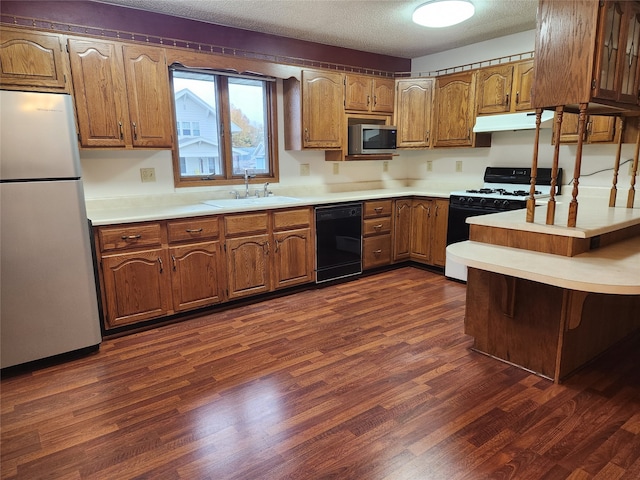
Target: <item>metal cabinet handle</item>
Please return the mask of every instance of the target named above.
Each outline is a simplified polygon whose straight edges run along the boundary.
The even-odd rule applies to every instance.
[[[516,105],[520,104],[519,103],[519,91],[517,91],[516,94]]]
[[[370,95],[367,95],[367,106],[371,105],[370,104]]]
[[[203,228],[198,228],[200,229],[186,229],[186,232],[189,233],[201,233],[203,230]]]
[[[121,236],[121,239],[124,240],[136,240],[141,238],[141,235],[139,234],[135,235],[125,235]]]
[[[374,101],[373,103],[374,107],[377,106],[377,96],[374,95]]]
[[[305,142],[308,142],[309,140],[308,128],[305,128],[304,131],[304,136]]]
[[[374,210],[377,213],[381,213],[383,209],[383,207],[375,207]]]
[[[160,273],[163,273],[163,263],[161,258],[159,257],[158,256],[158,261],[160,269]]]
[[[276,238],[275,243],[274,253],[277,253],[279,249],[279,242],[280,244],[279,239],[278,241]]]
[[[177,267],[175,255],[171,255],[173,269],[174,273],[177,269]]]
[[[505,101],[505,105],[507,105],[507,107],[510,103],[510,95],[508,92],[506,95]]]
[[[136,122],[132,122],[133,130],[133,134],[134,140],[137,140],[137,127]]]
[[[373,226],[374,229],[378,231],[382,229],[381,228],[384,226],[382,224],[378,224],[378,225]]]
[[[122,121],[120,121],[118,122],[120,133],[120,140],[123,140],[124,137],[123,132],[123,125]]]
[[[428,143],[429,141],[430,135],[430,131],[426,131],[425,134],[425,142]]]
[[[270,248],[270,244],[269,241],[266,241],[264,245],[266,246],[266,253],[268,256]]]
[[[380,255],[382,252],[382,250],[380,249],[373,252],[376,255]]]

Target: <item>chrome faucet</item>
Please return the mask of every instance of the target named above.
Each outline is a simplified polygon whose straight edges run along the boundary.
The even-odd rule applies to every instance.
[[[268,191],[269,182],[266,182],[263,187],[263,196],[266,197],[269,195],[269,189]]]
[[[244,173],[245,191],[245,198],[249,198],[249,178],[251,178],[255,177],[255,174],[249,174],[249,170],[248,169],[244,169]]]

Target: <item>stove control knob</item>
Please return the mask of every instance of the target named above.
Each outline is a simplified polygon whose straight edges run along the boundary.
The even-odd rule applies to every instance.
[[[509,202],[508,200],[504,200],[502,203],[502,207],[506,209],[509,207]]]
[[[487,203],[487,199],[485,198],[481,198],[479,202],[481,206],[483,206]]]
[[[462,197],[462,196],[458,198],[458,202],[462,204],[466,202],[466,201],[465,197]]]
[[[501,202],[500,200],[496,199],[494,199],[493,203],[494,207],[498,208],[500,206]]]
[[[474,198],[473,197],[469,197],[468,199],[467,197],[467,202],[468,204],[472,204],[474,202]]]

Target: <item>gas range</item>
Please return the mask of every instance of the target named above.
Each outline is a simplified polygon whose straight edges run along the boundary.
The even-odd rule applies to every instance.
[[[482,188],[450,192],[450,206],[476,210],[483,210],[487,213],[525,208],[530,189],[531,168],[526,168],[486,167],[484,178],[484,183]],[[551,192],[551,168],[539,168],[536,181],[535,198],[540,199],[549,197]],[[559,169],[556,193],[559,193],[562,180],[562,170]]]

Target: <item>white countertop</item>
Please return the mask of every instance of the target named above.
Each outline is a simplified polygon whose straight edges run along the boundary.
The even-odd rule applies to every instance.
[[[568,257],[470,241],[453,244],[447,247],[447,254],[449,258],[471,267],[568,289],[588,292],[612,294],[640,295],[640,237],[636,237],[572,257]]]
[[[414,196],[421,196],[437,198],[449,198],[449,191],[436,191],[407,187],[397,188],[353,191],[334,193],[324,193],[311,196],[287,196],[283,195],[273,200],[268,197],[266,199],[248,202],[242,199],[236,202],[228,198],[220,199],[192,200],[185,203],[176,196],[175,204],[171,204],[171,199],[166,202],[159,202],[154,199],[124,198],[109,202],[107,207],[101,206],[96,202],[87,202],[87,215],[94,226],[159,220],[251,211],[297,206],[320,205],[343,202],[370,200]],[[214,206],[203,202],[209,200],[222,200],[218,203],[225,206]]]
[[[517,210],[468,218],[467,223],[471,225],[476,225],[534,232],[546,234],[583,238],[588,238],[635,225],[640,223],[640,206],[630,209],[621,206],[612,208],[608,207],[608,198],[578,198],[578,210],[576,227],[567,227],[568,212],[570,197],[565,195],[556,198],[555,225],[546,225],[547,204],[537,206],[535,210],[535,221],[531,223],[526,222],[526,210]],[[636,204],[640,203],[638,198]]]

